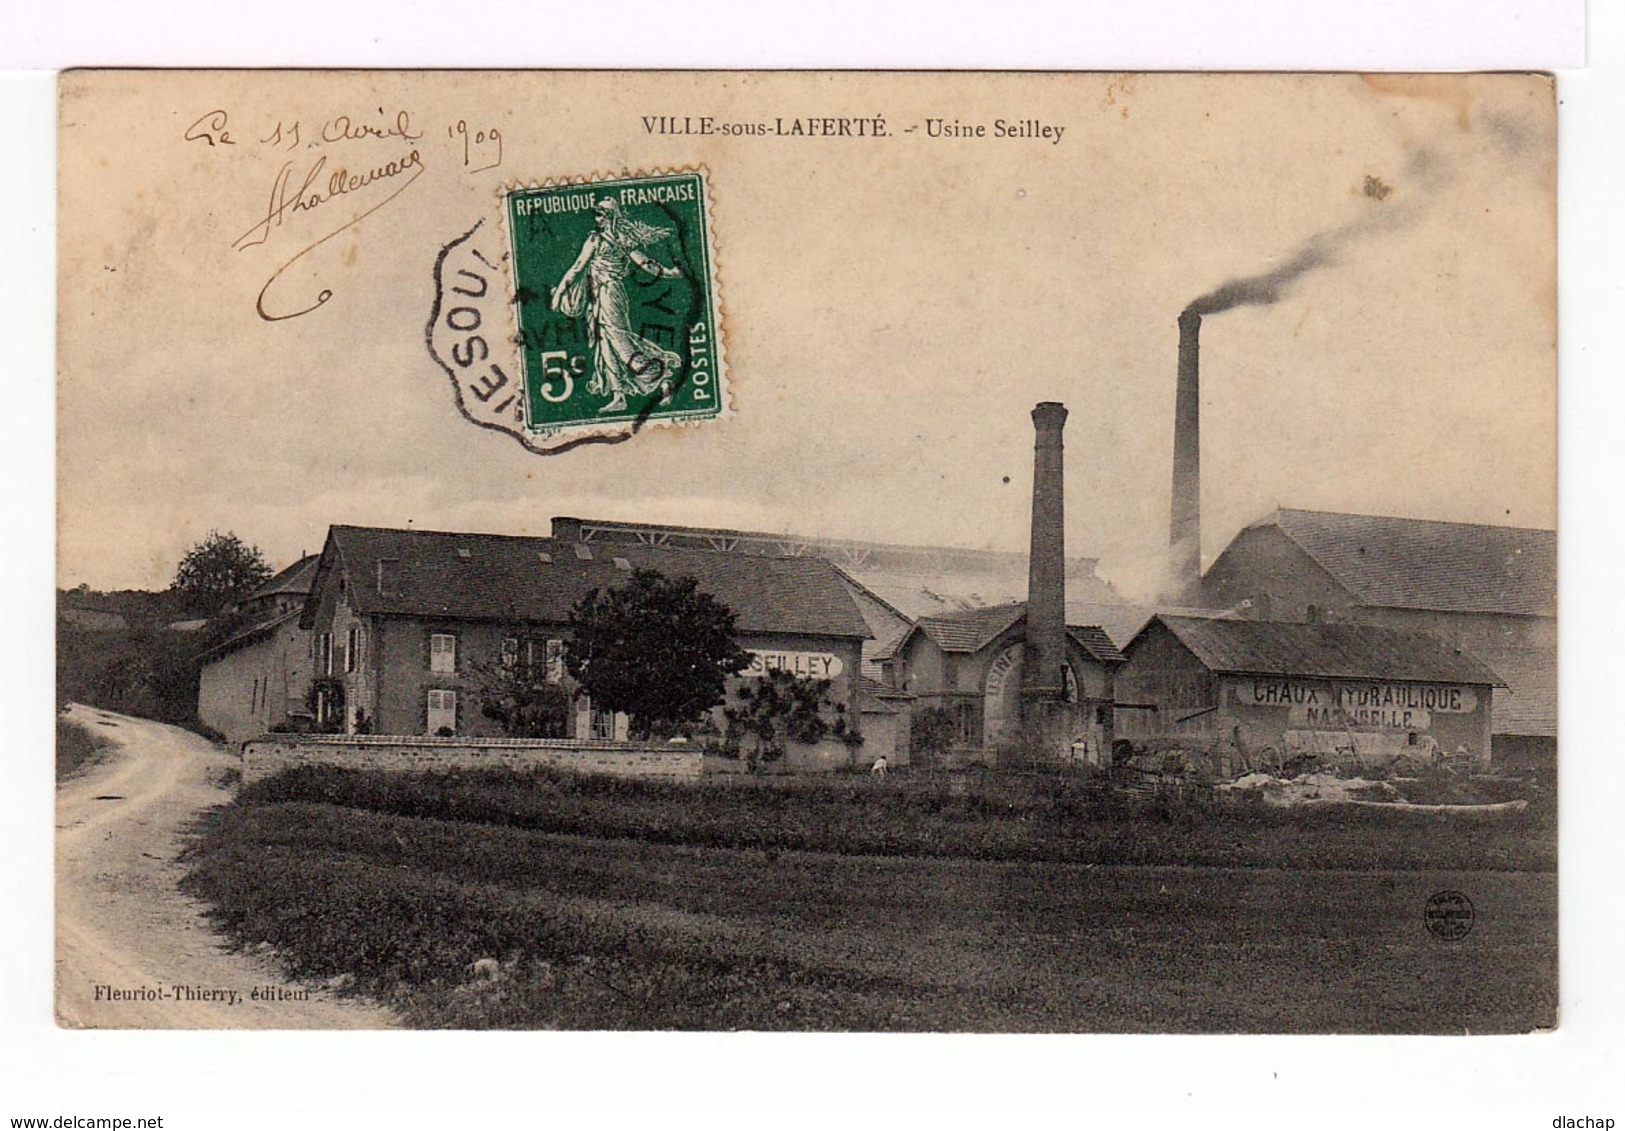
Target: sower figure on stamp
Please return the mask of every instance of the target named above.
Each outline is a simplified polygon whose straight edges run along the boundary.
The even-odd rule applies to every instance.
[[[680,356],[633,332],[625,281],[635,267],[657,277],[682,277],[681,267],[661,265],[646,254],[646,250],[673,233],[669,230],[625,216],[617,200],[605,197],[595,207],[596,229],[585,240],[581,251],[549,299],[551,308],[573,318],[584,317],[594,361],[588,391],[612,398],[598,411],[605,412],[625,410],[628,395],[641,396],[660,391],[663,399],[669,397],[681,368]]]

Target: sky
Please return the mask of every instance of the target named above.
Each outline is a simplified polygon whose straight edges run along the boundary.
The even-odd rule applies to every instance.
[[[1203,552],[1210,561],[1240,527],[1281,506],[1547,527],[1556,521],[1554,116],[1551,86],[1541,77],[676,74],[391,75],[83,73],[64,82],[59,181],[58,584],[108,588],[165,586],[184,550],[212,529],[235,531],[278,567],[319,548],[332,522],[542,534],[554,514],[957,546],[1026,548],[1034,402],[1066,403],[1067,543],[1133,596],[1155,591],[1165,559],[1178,313],[1214,292],[1249,303],[1207,315],[1202,329]],[[729,419],[545,457],[463,420],[424,340],[439,249],[496,208],[504,184],[693,165],[707,169],[733,411]],[[262,321],[254,298],[282,261],[380,199],[362,192],[349,214],[293,217],[256,246],[233,248],[260,217],[286,153],[263,141],[280,124],[391,120],[409,113],[426,172],[410,189],[297,261],[269,295],[333,292],[318,310],[286,321]],[[644,116],[704,113],[725,120],[885,115],[892,136],[880,140],[674,137],[647,133]],[[971,124],[1036,120],[1063,130],[1053,139],[924,137],[931,118]],[[456,122],[503,133],[502,165],[465,174]],[[365,138],[332,156],[361,166],[396,154],[402,140]],[[187,137],[214,110],[223,110],[234,145]]]

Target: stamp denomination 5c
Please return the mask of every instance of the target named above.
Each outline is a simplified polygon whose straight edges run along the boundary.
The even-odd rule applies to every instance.
[[[715,418],[725,410],[726,392],[706,178],[700,170],[513,189],[504,195],[515,291],[526,425],[533,434],[544,436],[612,422],[687,421]]]

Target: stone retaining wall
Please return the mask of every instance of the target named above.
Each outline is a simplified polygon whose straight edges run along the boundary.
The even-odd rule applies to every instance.
[[[418,737],[312,735],[267,735],[242,744],[242,780],[246,785],[287,768],[309,765],[332,765],[359,769],[407,772],[465,770],[499,767],[513,769],[551,768],[586,774],[673,781],[699,780],[702,770],[702,755],[699,746],[574,740],[434,738]]]

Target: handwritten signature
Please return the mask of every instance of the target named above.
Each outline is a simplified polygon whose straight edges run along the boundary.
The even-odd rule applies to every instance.
[[[372,112],[341,113],[324,119],[278,118],[270,130],[246,135],[245,141],[281,150],[290,156],[277,171],[262,215],[230,245],[239,252],[268,243],[274,231],[305,212],[340,213],[347,209],[332,202],[348,196],[350,209],[359,210],[281,264],[261,289],[255,305],[261,319],[279,321],[310,313],[332,298],[332,289],[322,287],[312,303],[287,313],[273,313],[267,306],[267,292],[292,265],[322,244],[392,202],[426,171],[423,147],[416,146],[428,133],[405,108],[388,113],[382,105]],[[503,164],[503,132],[495,126],[472,127],[464,118],[445,128],[464,176],[484,173]],[[204,142],[210,148],[239,145],[228,110],[218,107],[198,117],[184,131],[185,142]],[[362,153],[386,151],[386,144],[412,149],[387,161],[356,170],[357,163],[376,161]],[[322,156],[299,158],[300,150],[326,151]],[[428,147],[445,144],[432,135]]]
[[[273,228],[279,228],[289,216],[304,212],[316,212],[340,197],[361,192],[374,184],[394,183],[394,190],[298,251],[273,272],[260,291],[255,308],[264,321],[280,321],[310,313],[332,298],[332,290],[324,287],[311,305],[286,313],[273,314],[266,309],[266,293],[289,267],[319,246],[390,203],[415,182],[426,170],[420,151],[415,148],[406,154],[359,173],[341,165],[322,179],[328,163],[327,156],[318,157],[295,184],[292,161],[284,162],[272,183],[264,218],[257,221],[232,243],[238,252],[267,242]]]

